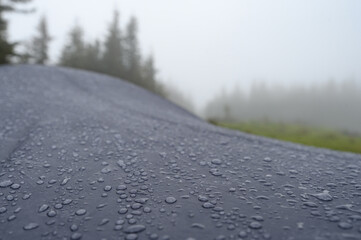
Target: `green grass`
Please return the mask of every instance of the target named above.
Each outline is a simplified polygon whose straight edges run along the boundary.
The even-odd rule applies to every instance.
[[[267,137],[313,146],[332,149],[342,151],[346,151],[358,153],[361,153],[361,135],[326,129],[294,124],[275,123],[267,122],[258,122],[254,121],[234,123],[216,122],[212,121],[212,123],[219,126],[237,130],[244,132]]]

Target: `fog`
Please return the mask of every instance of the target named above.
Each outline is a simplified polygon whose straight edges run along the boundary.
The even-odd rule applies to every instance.
[[[38,10],[32,15],[23,15],[12,14],[9,35],[13,40],[22,40],[31,36],[40,17],[45,14],[48,18],[50,31],[54,38],[51,49],[52,60],[55,62],[66,39],[66,34],[76,21],[86,29],[87,38],[92,40],[106,33],[105,25],[110,22],[113,9],[117,7],[120,12],[120,24],[124,25],[132,14],[139,19],[139,40],[145,54],[154,53],[161,80],[175,82],[180,90],[193,96],[195,106],[200,109],[223,87],[230,89],[236,84],[245,89],[249,89],[254,79],[262,79],[270,84],[284,83],[288,84],[322,82],[332,78],[339,80],[347,78],[361,79],[361,33],[360,29],[361,19],[361,2],[357,0],[315,0],[276,1],[260,0],[256,1],[234,0],[224,1],[218,0],[180,1],[158,0],[101,0],[34,0],[31,4]]]
[[[361,133],[361,113],[360,109],[361,99],[361,84],[353,80],[346,80],[340,83],[330,80],[329,82],[308,87],[295,86],[287,88],[280,86],[268,86],[262,82],[255,83],[252,87],[249,95],[237,88],[230,92],[222,91],[207,106],[204,114],[205,118],[212,120],[229,122],[248,121],[268,121],[275,122],[294,123],[334,129],[350,132],[356,132]]]
[[[357,106],[360,102],[355,89],[346,86],[359,86],[361,79],[361,0],[301,0],[289,1],[283,0],[267,1],[232,0],[226,1],[217,0],[181,1],[157,0],[152,1],[144,0],[76,0],[33,0],[26,6],[37,9],[34,13],[24,15],[13,13],[5,17],[9,20],[9,39],[21,42],[32,37],[40,18],[46,15],[52,40],[49,52],[51,64],[57,64],[71,28],[76,24],[81,25],[85,32],[84,40],[89,43],[99,40],[102,44],[107,31],[107,26],[112,20],[112,14],[116,8],[120,12],[119,25],[124,29],[131,16],[136,16],[139,27],[139,44],[143,56],[153,55],[157,72],[157,80],[169,94],[168,98],[203,117],[241,119],[266,119],[285,121],[303,121],[309,123],[358,130],[359,112]],[[229,105],[229,114],[222,113],[225,103]],[[329,84],[329,79],[334,79],[334,90]],[[261,87],[260,82],[264,83],[267,87]],[[219,94],[223,88],[225,94]],[[240,90],[234,91],[235,85]]]

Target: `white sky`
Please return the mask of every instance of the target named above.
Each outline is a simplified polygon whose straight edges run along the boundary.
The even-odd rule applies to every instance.
[[[253,80],[263,80],[270,84],[308,84],[330,79],[343,80],[351,77],[361,82],[361,0],[355,0],[194,0],[43,0],[33,0],[32,6],[36,6],[37,12],[30,15],[11,15],[10,36],[12,40],[24,40],[33,35],[40,16],[47,15],[51,33],[54,38],[51,48],[52,61],[56,61],[70,28],[77,22],[83,26],[89,40],[105,36],[107,24],[111,21],[114,8],[118,8],[121,14],[121,24],[124,25],[132,14],[138,18],[140,30],[139,35],[141,47],[144,53],[153,53],[159,70],[159,75],[164,82],[170,81],[186,94],[191,96],[198,107],[202,106],[223,88],[231,89],[237,85],[246,89],[250,86]]]

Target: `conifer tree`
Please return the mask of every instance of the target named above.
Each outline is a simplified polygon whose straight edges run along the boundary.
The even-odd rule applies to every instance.
[[[11,62],[11,58],[17,55],[15,52],[15,48],[16,44],[15,42],[10,42],[8,39],[7,29],[8,25],[8,21],[4,18],[4,14],[11,12],[24,12],[17,9],[16,6],[18,4],[30,2],[32,0],[0,0],[0,64],[6,64]]]
[[[102,59],[104,70],[103,68],[104,73],[114,76],[122,78],[124,77],[123,58],[123,54],[122,39],[121,30],[119,24],[119,15],[118,11],[114,11],[113,20],[109,26],[107,35],[105,41],[104,45],[104,49],[103,60]]]
[[[142,73],[141,80],[142,78],[143,87],[144,87],[154,92],[157,92],[157,86],[156,75],[157,73],[154,64],[154,59],[152,55],[150,55],[144,62],[142,68]]]
[[[48,51],[49,49],[49,44],[52,38],[51,37],[49,33],[48,28],[47,21],[45,17],[42,17],[37,28],[38,34],[37,32],[37,36],[34,37],[32,41],[32,57],[34,58],[34,62],[37,64],[41,64],[43,65],[47,63],[49,59]]]
[[[138,38],[137,34],[138,32],[138,28],[137,21],[135,17],[132,17],[129,22],[126,28],[126,35],[124,41],[124,46],[125,58],[124,58],[126,74],[125,78],[130,81],[135,83],[139,85],[144,85],[141,74],[141,59],[138,42]]]
[[[90,43],[86,44],[85,51],[85,57],[84,68],[88,70],[98,72],[102,72],[103,70],[103,66],[101,56],[102,58],[102,54],[100,42],[97,39],[94,43]]]
[[[59,64],[65,66],[84,69],[85,65],[85,51],[84,34],[83,30],[80,26],[76,25],[70,32],[68,41],[64,47],[62,51]]]

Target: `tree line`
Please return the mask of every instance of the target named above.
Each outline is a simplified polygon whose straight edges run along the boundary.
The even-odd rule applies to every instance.
[[[324,83],[307,87],[302,87],[294,86],[287,88],[280,86],[268,86],[262,82],[254,83],[248,94],[236,87],[232,92],[223,91],[211,101],[208,104],[205,109],[205,117],[211,120],[218,121],[234,122],[241,121],[265,121],[289,123],[297,123],[331,128],[361,133],[361,113],[360,109],[361,97],[361,85],[354,80],[347,80],[340,82],[330,81]]]
[[[21,54],[16,52],[15,49],[18,44],[19,46],[19,42],[13,42],[9,41],[8,36],[8,22],[5,18],[4,16],[8,13],[15,13],[13,12],[23,13],[27,12],[26,10],[22,10],[18,8],[17,9],[17,5],[27,3],[31,1],[32,0],[0,0],[0,64],[8,64],[14,61],[14,59],[19,58],[23,55]]]
[[[98,39],[92,42],[86,41],[83,28],[79,25],[75,25],[70,31],[65,44],[57,61],[57,65],[87,70],[102,73],[123,79],[138,85],[162,96],[166,96],[166,89],[162,85],[157,78],[157,72],[154,59],[152,55],[146,57],[142,56],[138,38],[138,25],[136,17],[132,17],[127,24],[125,29],[121,29],[119,22],[119,13],[114,11],[112,22],[108,25],[106,36],[102,39]],[[22,12],[16,6],[32,1],[30,0],[0,0],[0,64],[19,63],[48,64],[49,60],[49,50],[52,39],[46,18],[42,17],[36,29],[36,33],[32,39],[24,43],[10,42],[7,35],[7,26],[8,24],[3,15],[9,12]],[[18,45],[22,45],[23,49],[21,52],[15,50]]]

